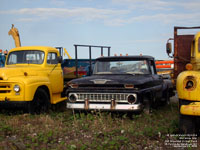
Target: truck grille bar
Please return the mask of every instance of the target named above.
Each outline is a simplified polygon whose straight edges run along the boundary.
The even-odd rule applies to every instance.
[[[70,93],[69,96],[70,98],[70,95],[75,95],[77,99],[76,100],[77,102],[84,101],[86,100],[84,99],[88,99],[91,102],[109,102],[113,99],[117,101],[115,102],[123,102],[128,103],[127,98],[130,95],[132,95],[132,93]]]

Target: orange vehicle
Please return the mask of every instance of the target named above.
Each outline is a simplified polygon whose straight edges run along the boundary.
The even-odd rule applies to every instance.
[[[158,69],[172,69],[173,67],[174,61],[172,60],[160,60],[162,61],[157,61],[155,62],[157,70]]]
[[[174,62],[173,60],[158,60],[156,61],[155,61],[157,72],[158,74],[163,76],[163,78],[167,78],[170,79],[168,78],[172,79],[172,83],[173,81],[172,77],[173,77]]]

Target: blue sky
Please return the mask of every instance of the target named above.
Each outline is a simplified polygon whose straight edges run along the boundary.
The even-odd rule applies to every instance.
[[[54,46],[52,47],[60,46],[65,47],[73,58],[74,56],[74,44],[86,44],[111,46],[111,55],[118,54],[140,55],[139,54],[154,56],[157,59],[169,59],[165,51],[165,45],[168,38],[173,37],[173,26],[200,26],[200,11],[199,13],[200,4],[200,0],[176,0],[178,1],[170,0],[16,0],[0,0],[0,49],[10,49],[15,47],[14,42],[11,36],[7,36],[12,24],[19,30],[22,46],[35,45]],[[79,58],[88,58],[88,53],[87,49],[83,48],[78,51]],[[100,56],[100,49],[93,49],[92,57],[94,58]],[[194,33],[198,31],[191,31]]]

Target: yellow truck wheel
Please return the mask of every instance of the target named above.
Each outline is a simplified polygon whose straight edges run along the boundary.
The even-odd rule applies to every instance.
[[[33,99],[29,104],[29,105],[28,109],[29,113],[34,114],[38,114],[48,112],[50,107],[49,97],[47,93],[44,89],[40,88],[38,88],[35,94]]]
[[[179,132],[182,134],[195,134],[196,132],[196,118],[195,120],[194,116],[185,115],[181,115],[180,113],[179,118]]]

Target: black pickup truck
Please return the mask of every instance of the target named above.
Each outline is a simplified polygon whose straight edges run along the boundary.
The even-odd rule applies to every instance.
[[[90,76],[72,80],[68,83],[68,87],[66,91],[66,95],[68,96],[67,108],[77,110],[99,110],[132,111],[139,112],[144,109],[146,112],[150,112],[152,108],[156,106],[160,103],[167,103],[173,94],[173,88],[172,84],[170,80],[164,80],[162,76],[157,75],[154,58],[150,56],[114,56],[110,57],[101,57],[96,59],[95,65],[93,69],[93,74]]]

